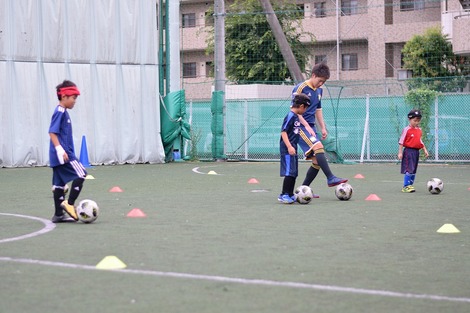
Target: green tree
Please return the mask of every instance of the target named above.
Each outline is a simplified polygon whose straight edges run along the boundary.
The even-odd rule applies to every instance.
[[[469,66],[468,58],[456,56],[452,50],[452,46],[446,35],[442,34],[440,27],[433,27],[426,30],[423,35],[414,35],[411,40],[407,42],[402,50],[403,56],[404,68],[409,69],[413,71],[413,79],[407,82],[410,89],[421,88],[439,91],[455,91],[463,87],[466,81],[464,76],[469,74]]]
[[[258,0],[236,0],[226,9],[227,13],[225,20],[226,27],[225,31],[226,75],[229,80],[240,83],[273,82],[281,82],[292,80],[291,76],[269,24]],[[314,42],[313,34],[303,31],[301,23],[303,12],[291,1],[277,1],[272,5],[300,68],[304,70],[311,54],[311,48],[302,43],[307,38],[309,42]],[[213,36],[210,35],[208,53],[213,52]]]

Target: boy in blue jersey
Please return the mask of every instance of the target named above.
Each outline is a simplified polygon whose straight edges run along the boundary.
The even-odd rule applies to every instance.
[[[50,166],[53,170],[53,175],[52,179],[55,214],[52,218],[52,222],[56,223],[77,221],[78,217],[75,209],[74,204],[80,193],[87,173],[84,167],[75,156],[73,140],[71,120],[67,110],[74,107],[76,100],[80,93],[76,85],[72,81],[65,80],[56,87],[57,95],[59,103],[55,109],[51,119],[51,123],[49,128],[50,144],[49,154]],[[64,186],[72,180],[72,185],[70,189],[70,194],[68,200],[65,199]],[[71,218],[67,217],[64,213],[65,211]]]
[[[299,116],[305,113],[310,104],[310,98],[304,94],[298,94],[293,97],[291,109],[284,119],[281,130],[280,149],[280,153],[281,157],[280,162],[280,176],[284,178],[282,187],[282,191],[277,200],[282,203],[291,204],[294,202],[294,191],[296,178],[298,175],[298,163],[297,146],[299,139],[300,127]]]
[[[305,112],[299,117],[302,132],[300,137],[299,144],[305,155],[306,159],[312,161],[302,185],[310,186],[321,168],[326,177],[328,186],[332,187],[348,181],[347,179],[336,177],[332,172],[327,161],[323,144],[317,137],[316,130],[316,125],[320,126],[321,134],[321,140],[325,139],[328,135],[322,112],[321,100],[322,96],[322,86],[330,76],[329,67],[324,63],[317,63],[312,70],[311,77],[307,80],[295,86],[292,93],[292,98],[301,93],[308,95],[310,98],[310,105]],[[314,195],[315,199],[320,196]]]

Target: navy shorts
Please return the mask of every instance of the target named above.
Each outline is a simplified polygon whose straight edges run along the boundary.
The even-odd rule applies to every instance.
[[[401,174],[409,173],[410,174],[416,174],[418,166],[420,150],[418,149],[408,148],[404,148],[403,153],[403,155],[401,163]]]
[[[288,155],[281,155],[280,164],[280,176],[283,177],[288,176],[297,177],[298,175],[298,158],[297,154],[293,155],[292,155],[286,154]]]
[[[320,141],[317,136],[314,140],[309,139],[311,138],[311,136],[306,130],[304,126],[303,125],[300,127],[301,131],[305,134],[300,134],[298,144],[304,153],[308,151],[314,144]],[[316,134],[316,130],[314,126],[310,125],[314,131]]]
[[[53,167],[53,172],[52,185],[62,187],[69,182],[74,180],[78,178],[86,178],[87,173],[83,165],[77,160],[74,160],[58,166]]]

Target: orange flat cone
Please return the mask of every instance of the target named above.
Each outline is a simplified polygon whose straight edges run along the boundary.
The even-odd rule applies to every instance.
[[[143,211],[138,208],[135,208],[131,210],[127,215],[127,217],[135,217],[137,218],[146,217],[146,215]]]
[[[375,194],[371,194],[366,198],[365,199],[365,200],[370,201],[381,201],[381,198],[379,197]]]
[[[353,177],[359,179],[364,179],[365,178],[362,174],[358,174]]]
[[[123,192],[123,191],[120,187],[116,186],[114,187],[113,187],[108,191],[111,192]]]
[[[256,178],[252,178],[248,180],[248,183],[251,184],[258,184],[259,182]]]

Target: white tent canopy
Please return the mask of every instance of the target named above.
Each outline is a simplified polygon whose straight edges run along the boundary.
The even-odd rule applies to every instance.
[[[156,1],[148,0],[0,0],[0,167],[42,166],[48,164],[49,135],[48,130],[51,116],[58,101],[54,87],[65,79],[69,79],[76,83],[81,92],[74,109],[69,111],[72,121],[76,153],[79,157],[82,136],[86,137],[89,162],[94,164],[137,163],[164,163],[164,151],[160,135],[160,121],[157,54]]]

